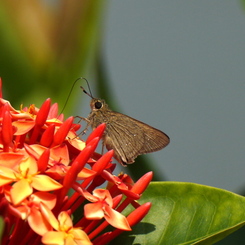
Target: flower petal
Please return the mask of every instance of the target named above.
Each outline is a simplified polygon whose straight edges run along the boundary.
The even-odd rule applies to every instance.
[[[69,166],[60,165],[56,165],[52,167],[51,166],[48,170],[47,169],[45,173],[51,177],[52,178],[56,180],[60,180],[63,179],[67,172],[67,170],[71,167]]]
[[[47,220],[48,220],[51,226],[56,230],[60,229],[59,228],[59,223],[58,221],[52,212],[44,203],[40,203],[40,210],[42,214],[46,219]]]
[[[119,229],[124,230],[130,231],[131,229],[125,216],[124,216],[120,213],[114,210],[108,206],[104,206],[105,212],[104,219],[105,217],[106,221],[114,227]]]
[[[62,185],[51,178],[45,175],[36,175],[32,180],[32,187],[40,191],[47,191],[56,190],[62,188]]]
[[[109,191],[104,189],[97,189],[93,191],[93,195],[96,197],[98,197],[102,202],[102,200],[106,202],[111,208],[113,204],[113,201]]]
[[[44,192],[36,192],[31,196],[32,198],[32,200],[31,201],[36,203],[40,203],[41,202],[47,206],[48,208],[52,210],[54,207],[56,203],[56,195],[50,193]]]
[[[32,194],[33,190],[31,186],[27,180],[25,179],[23,179],[15,183],[12,187],[10,191],[11,199],[14,205],[16,205],[18,204],[22,201],[27,197]]]
[[[104,217],[104,213],[102,209],[102,204],[100,203],[89,203],[84,206],[84,214],[87,219],[91,220],[96,219],[100,219]]]
[[[51,244],[62,245],[66,244],[64,242],[65,238],[65,234],[64,232],[60,232],[50,231],[43,235],[42,240],[41,240],[43,244]]]
[[[79,172],[77,176],[77,180],[80,180],[95,176],[97,173],[95,171],[85,168],[83,168],[82,171]]]
[[[34,126],[35,125],[35,121],[29,121],[25,120],[27,121],[16,121],[11,124],[16,127],[17,131],[13,134],[16,135],[21,135],[25,134],[31,130]]]
[[[31,210],[31,212],[27,219],[29,224],[33,231],[40,235],[41,236],[48,232],[48,231],[52,230],[52,228],[51,226],[45,218],[41,213],[36,207],[32,207]]]
[[[16,179],[15,173],[12,169],[2,166],[0,166],[0,186],[2,186],[12,182]]]
[[[64,228],[68,230],[73,227],[73,225],[72,221],[70,217],[67,213],[67,212],[64,211],[60,213],[58,217],[59,222],[61,227],[66,227]]]
[[[1,166],[5,166],[9,168],[14,168],[21,160],[24,156],[24,154],[13,153],[7,152],[2,152],[0,155],[0,164]]]
[[[69,165],[69,154],[67,146],[65,144],[61,144],[61,145],[51,148],[50,153],[50,157],[56,162],[62,163],[63,164],[67,166]]]
[[[76,240],[76,244],[81,245],[92,245],[92,243],[91,243],[89,238],[86,233],[82,230],[77,228],[73,228],[72,232],[71,232],[74,237],[74,240]]]
[[[31,156],[28,157],[22,161],[19,165],[19,170],[23,176],[25,176],[28,174],[26,173],[31,174],[36,174],[38,170],[37,165],[37,163],[35,159]]]
[[[77,139],[75,134],[69,133],[68,136],[68,141],[71,146],[79,150],[80,151],[82,151],[85,147],[86,146],[85,142],[80,140],[81,139]]]

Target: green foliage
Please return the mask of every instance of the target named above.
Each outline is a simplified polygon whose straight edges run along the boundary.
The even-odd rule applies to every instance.
[[[170,182],[153,182],[148,188],[140,201],[141,203],[152,202],[152,207],[149,213],[141,223],[135,227],[131,233],[125,234],[116,240],[111,244],[137,244],[146,245],[151,244],[158,245],[162,244],[166,245],[189,244],[213,244],[217,242],[243,226],[245,223],[245,198],[236,194],[217,188],[190,183]]]
[[[0,218],[0,240],[1,242],[2,235],[4,228],[4,222],[1,216]]]

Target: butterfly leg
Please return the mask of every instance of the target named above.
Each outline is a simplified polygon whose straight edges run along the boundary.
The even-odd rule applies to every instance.
[[[85,128],[80,134],[84,135],[88,129],[90,125],[90,120],[86,118],[78,116],[74,117],[77,118],[81,119],[77,122],[80,123],[82,120],[87,122],[87,124]]]

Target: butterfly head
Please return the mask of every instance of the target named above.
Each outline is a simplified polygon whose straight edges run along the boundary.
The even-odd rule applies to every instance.
[[[91,110],[97,112],[95,111],[106,110],[108,109],[108,107],[104,100],[95,98],[92,98],[91,102],[90,103]]]

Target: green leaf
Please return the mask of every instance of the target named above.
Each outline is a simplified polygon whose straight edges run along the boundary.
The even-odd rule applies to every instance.
[[[4,229],[4,222],[2,217],[0,217],[0,242],[2,238],[2,234]]]
[[[161,244],[167,245],[184,244],[213,244],[217,242],[244,225],[245,219],[245,198],[232,192],[212,187],[190,183],[168,182],[153,182],[148,188],[141,199],[140,203],[152,202],[152,207],[149,213],[141,223],[134,227],[131,233],[125,233],[117,239],[111,244],[152,244],[156,245]]]

